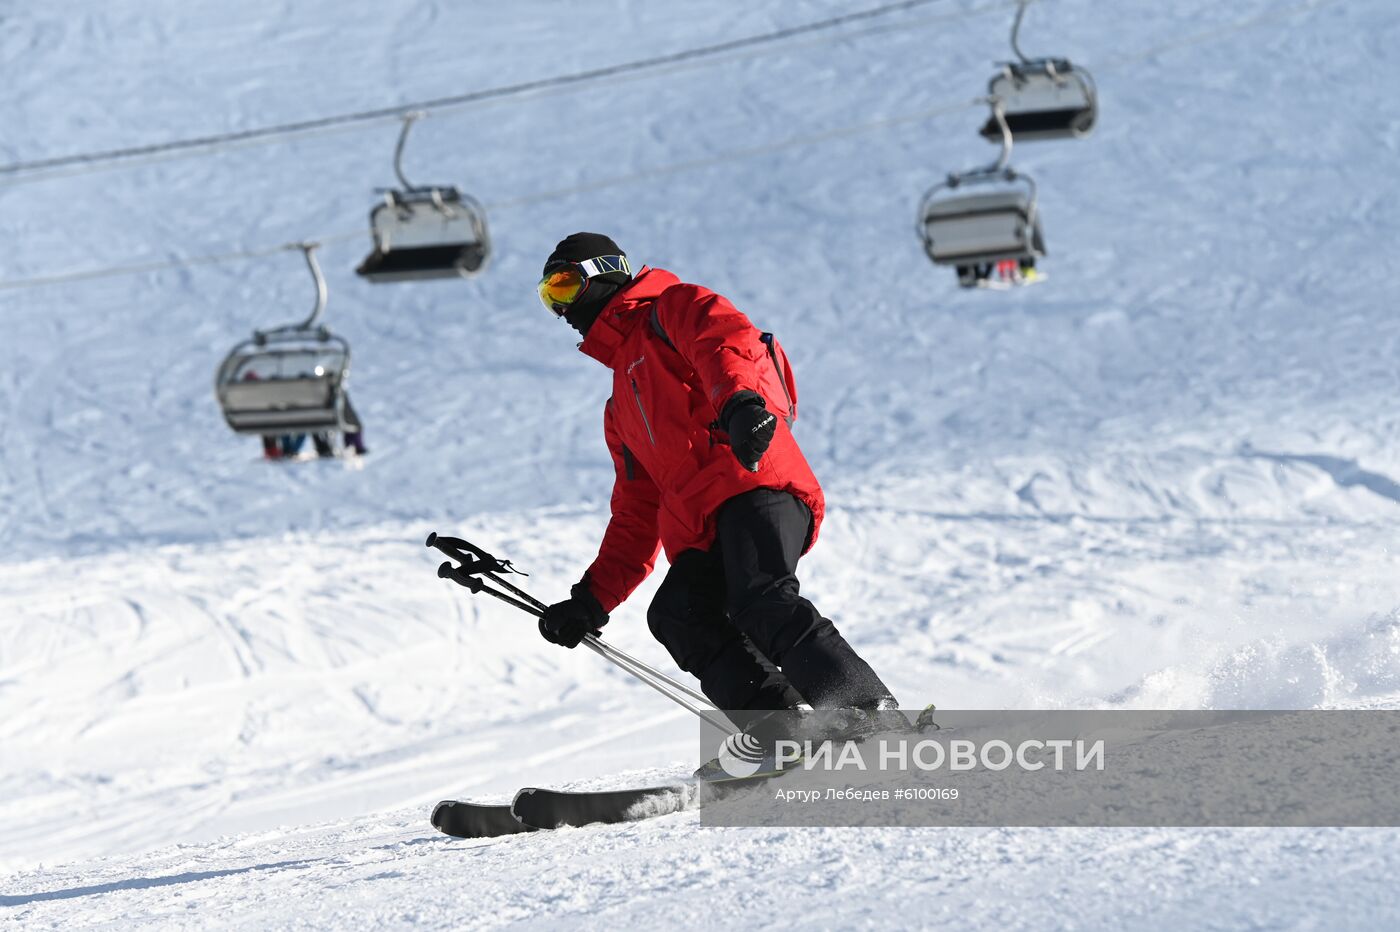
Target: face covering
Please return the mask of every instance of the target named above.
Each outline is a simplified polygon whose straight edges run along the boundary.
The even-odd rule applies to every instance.
[[[581,297],[563,313],[564,318],[582,337],[586,337],[588,331],[613,296],[620,290],[621,286],[614,283],[595,280]]]

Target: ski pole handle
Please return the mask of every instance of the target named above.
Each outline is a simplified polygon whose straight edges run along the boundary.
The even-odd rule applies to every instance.
[[[437,577],[449,579],[466,588],[474,594],[481,592],[484,588],[484,583],[479,579],[462,572],[449,561],[445,561],[438,566]]]
[[[465,542],[454,538],[441,536],[434,532],[430,532],[425,543],[427,547],[437,549],[447,555],[459,560],[466,560],[462,553]]]
[[[461,569],[470,574],[516,573],[520,575],[528,575],[515,570],[508,561],[503,561],[465,540],[441,535],[433,532],[427,536],[425,545],[439,550],[447,556],[461,564]]]
[[[435,532],[430,532],[425,543],[426,547],[436,548],[450,555],[459,556],[463,550],[475,552],[476,548],[468,542],[462,539],[439,534]]]
[[[468,574],[448,562],[444,562],[439,566],[437,575],[441,578],[449,579],[466,588],[474,594],[487,594],[495,598],[538,618],[543,613],[540,609],[487,586],[483,580]]]

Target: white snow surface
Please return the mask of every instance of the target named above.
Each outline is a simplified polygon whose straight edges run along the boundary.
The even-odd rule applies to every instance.
[[[1022,45],[1089,66],[1102,92],[1101,124],[1089,140],[1018,146],[1012,161],[1039,181],[1049,249],[1046,284],[1012,293],[962,292],[925,258],[912,230],[918,196],[945,173],[990,159],[971,100],[1007,53],[1008,2],[951,0],[758,50],[432,114],[413,131],[405,167],[415,181],[456,183],[488,202],[497,254],[475,281],[371,287],[355,277],[373,187],[390,184],[395,122],[0,183],[0,926],[266,928],[707,926],[744,920],[800,927],[1395,928],[1400,838],[1394,830],[700,829],[696,814],[473,843],[442,838],[426,822],[438,798],[505,799],[519,785],[628,785],[686,772],[698,749],[686,714],[590,654],[543,644],[529,619],[437,580],[426,532],[461,533],[515,560],[540,598],[560,599],[591,558],[606,520],[611,474],[600,431],[608,378],[532,295],[536,272],[556,240],[580,228],[610,232],[633,258],[716,288],[784,341],[801,385],[800,439],[827,491],[830,516],[802,571],[804,588],[909,704],[961,708],[1394,708],[1400,705],[1400,324],[1393,294],[1400,267],[1400,104],[1392,90],[1400,10],[1391,0],[1043,1],[1028,12]],[[833,0],[472,4],[170,0],[0,5],[2,162],[232,131],[531,80],[755,34],[860,8]],[[6,281],[319,239],[331,291],[326,323],[354,344],[353,394],[372,452],[365,460],[269,465],[222,424],[210,385],[221,354],[253,329],[304,317],[312,291],[296,253],[7,291]],[[609,639],[670,670],[644,621],[655,578],[613,616]]]

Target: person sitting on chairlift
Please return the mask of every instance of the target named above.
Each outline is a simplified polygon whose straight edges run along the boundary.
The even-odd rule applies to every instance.
[[[981,263],[957,266],[958,281],[964,287],[975,287],[991,281],[994,271],[998,282],[1008,285],[1031,284],[1039,278],[1034,257],[1024,257],[1020,259],[1005,259],[992,263]]]
[[[306,433],[281,435],[265,434],[261,435],[264,457],[270,460],[297,458],[305,444]],[[352,449],[360,456],[367,454],[368,450],[363,439],[363,427],[346,393],[345,398],[345,418],[350,429],[344,432],[343,439],[345,448]],[[319,458],[328,458],[336,456],[329,431],[319,431],[312,434],[313,445]],[[261,378],[256,371],[250,370],[243,375],[243,381],[256,381]]]

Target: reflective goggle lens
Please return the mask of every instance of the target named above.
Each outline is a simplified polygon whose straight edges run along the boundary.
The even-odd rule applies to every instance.
[[[538,287],[539,294],[544,306],[554,312],[556,305],[567,306],[575,301],[583,290],[586,280],[579,269],[570,267],[562,269],[546,274],[541,280]]]

